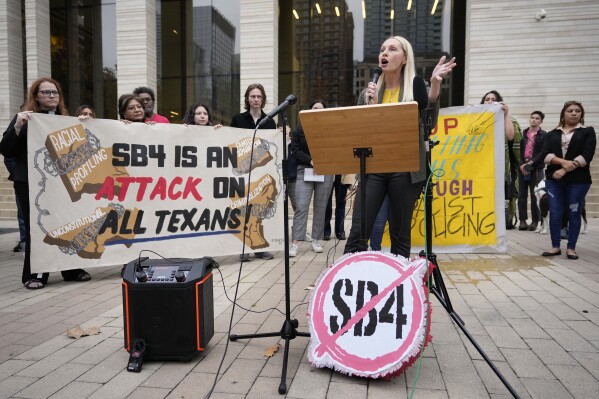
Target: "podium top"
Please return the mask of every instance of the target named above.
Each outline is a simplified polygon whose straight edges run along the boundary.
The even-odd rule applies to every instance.
[[[417,102],[404,102],[363,106],[308,110],[300,111],[299,116],[304,130],[316,173],[325,175],[359,173],[360,169],[360,158],[354,157],[354,148],[372,148],[372,156],[366,160],[366,173],[410,172],[419,170],[419,135],[418,106]]]

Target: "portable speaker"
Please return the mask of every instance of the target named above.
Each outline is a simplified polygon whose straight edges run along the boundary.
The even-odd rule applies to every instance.
[[[197,353],[204,350],[214,333],[214,317],[212,269],[215,262],[210,258],[206,257],[199,259],[137,259],[125,265],[122,274],[123,280],[122,284],[124,331],[124,348],[130,352],[135,339],[144,339],[146,344],[144,359],[169,360],[189,360]]]

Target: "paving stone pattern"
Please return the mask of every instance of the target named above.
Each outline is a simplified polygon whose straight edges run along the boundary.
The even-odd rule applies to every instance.
[[[343,399],[416,398],[510,398],[510,394],[437,300],[433,298],[432,343],[423,353],[419,363],[392,380],[371,380],[347,376],[328,369],[314,368],[306,358],[309,338],[299,337],[290,342],[286,396],[278,395],[283,355],[283,347],[270,358],[264,356],[265,349],[281,342],[281,337],[228,341],[229,324],[236,335],[279,331],[284,321],[285,299],[283,254],[278,252],[273,260],[265,261],[256,259],[244,265],[238,290],[238,304],[249,310],[233,309],[223,289],[233,298],[240,267],[236,256],[217,258],[221,266],[214,278],[215,333],[206,350],[188,362],[145,362],[141,373],[128,373],[125,368],[129,355],[123,348],[123,328],[120,265],[91,269],[92,280],[84,283],[63,282],[59,273],[52,273],[47,288],[34,291],[25,290],[20,281],[23,254],[11,252],[18,237],[14,221],[0,221],[0,268],[3,278],[0,282],[0,398],[174,398],[203,398],[210,391],[220,365],[220,373],[211,398],[339,398]],[[577,249],[580,259],[572,262],[563,256],[548,259],[538,255],[549,248],[549,237],[526,231],[509,231],[507,254],[438,254],[438,259],[453,307],[475,339],[522,398],[599,398],[599,219],[590,219],[587,234],[580,236]],[[306,313],[312,287],[329,259],[342,254],[344,242],[328,241],[322,254],[312,253],[309,243],[301,243],[298,257],[291,259],[291,306],[302,331],[308,331]],[[66,329],[78,326],[100,328],[101,334],[75,340],[66,336]]]

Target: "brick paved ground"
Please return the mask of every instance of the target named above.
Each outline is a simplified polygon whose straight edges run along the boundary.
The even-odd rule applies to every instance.
[[[120,266],[91,269],[92,281],[84,283],[65,283],[57,272],[51,275],[49,285],[42,290],[30,291],[21,286],[22,255],[11,251],[17,239],[16,223],[0,222],[0,380],[0,398],[202,398],[210,389],[227,343],[226,336],[232,308],[224,293],[220,275],[215,275],[215,334],[206,351],[189,362],[146,362],[140,374],[125,371],[128,354],[122,347],[123,340]],[[504,255],[439,255],[439,263],[454,307],[478,342],[523,398],[599,398],[599,219],[592,219],[586,235],[581,235],[578,247],[579,261],[566,260],[565,256],[547,259],[538,255],[549,246],[549,237],[529,232],[509,231],[508,253]],[[508,392],[463,334],[454,326],[445,310],[433,299],[432,333],[434,342],[424,352],[414,398],[509,398]],[[300,337],[290,342],[287,398],[408,398],[415,379],[416,367],[390,382],[347,377],[330,370],[311,367],[306,358],[307,338]],[[262,355],[265,350],[278,342],[277,337],[229,342],[227,355],[213,398],[277,398],[282,359],[282,350],[269,359]],[[284,311],[284,276],[282,253],[270,261],[255,260],[245,265],[239,289],[239,303],[254,310],[276,307]],[[323,254],[313,254],[306,242],[291,265],[291,299],[302,331],[308,331],[305,314],[311,286],[324,268],[329,241]],[[236,334],[278,331],[284,319],[280,313],[273,311],[258,314],[236,309],[233,329]],[[227,292],[232,296],[238,272],[236,257],[219,258]],[[74,340],[66,336],[66,328],[100,326],[101,334]]]

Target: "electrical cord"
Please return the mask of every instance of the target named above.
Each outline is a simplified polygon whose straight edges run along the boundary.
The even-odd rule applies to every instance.
[[[235,303],[234,301],[229,298],[224,281],[224,277],[221,270],[219,268],[218,270],[219,272],[221,277],[221,281],[225,295],[225,296],[229,301],[230,302],[239,308],[248,312],[259,314],[274,310],[278,311],[280,314],[285,315],[285,313],[279,309],[275,307],[273,307],[258,311],[256,310],[248,309],[240,305]]]
[[[240,258],[240,264],[233,300],[232,302],[227,295],[226,295],[233,305],[227,333],[228,338],[231,334],[236,307],[241,307],[237,303],[239,289],[245,256],[247,231],[248,227],[247,225],[251,209],[249,196],[250,192],[249,188],[251,183],[251,176],[253,168],[254,146],[257,131],[259,126],[257,125],[253,132],[250,151],[248,178],[248,188],[246,193],[245,212],[242,243],[242,252]],[[213,392],[216,385],[220,379],[219,375],[228,352],[229,344],[229,339],[226,340],[225,348],[222,357],[215,375],[213,383],[208,393],[204,398],[209,399]],[[256,312],[260,314],[264,312]],[[223,280],[223,287],[224,285],[224,278]]]
[[[275,310],[284,315],[284,312],[277,308],[273,307],[258,311],[256,310],[248,309],[238,304],[229,297],[227,291],[224,281],[224,277],[220,269],[220,265],[214,260],[212,260],[212,264],[218,271],[220,275],[224,293],[226,298],[234,305],[238,307],[243,310],[253,313],[259,314],[274,310]],[[177,262],[170,259],[164,257],[158,253],[154,251],[150,250],[141,250],[138,257],[138,261],[137,265],[140,265],[143,260],[140,255],[144,252],[149,252],[158,256],[164,260],[171,263],[176,264],[183,263],[181,262]]]
[[[427,313],[424,340],[422,344],[422,349],[419,353],[416,372],[412,383],[412,387],[409,398],[412,399],[415,392],[416,385],[418,380],[421,369],[422,356],[424,351],[429,329],[431,312],[430,311],[430,284],[432,271],[429,267],[429,255],[427,246],[425,241],[424,249],[427,270],[426,277],[427,293],[426,291]],[[438,169],[432,170],[426,182],[424,191],[423,193],[424,209],[426,209],[427,203],[427,197],[426,193],[428,192],[430,183],[433,176],[437,177],[437,179],[445,175],[445,170],[440,168]],[[424,220],[424,236],[426,241],[427,234],[426,211],[423,216]]]

